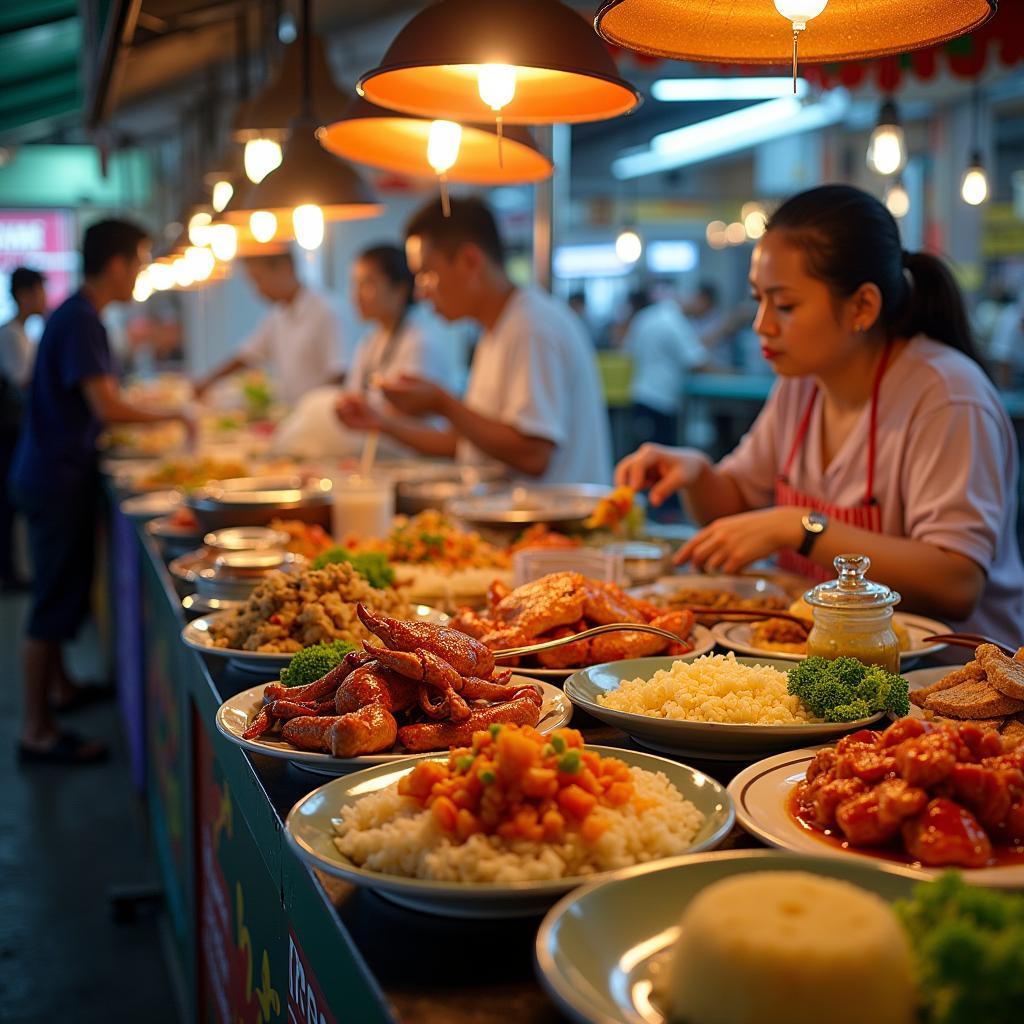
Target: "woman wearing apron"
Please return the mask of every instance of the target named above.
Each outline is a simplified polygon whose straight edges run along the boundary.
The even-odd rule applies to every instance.
[[[702,529],[679,552],[676,559],[701,569],[734,572],[759,559],[775,554],[783,567],[818,578],[832,575],[832,559],[841,552],[863,552],[872,558],[872,575],[902,593],[905,608],[929,614],[1017,646],[1024,631],[1024,570],[1016,537],[1018,454],[1012,425],[976,356],[961,295],[946,266],[932,255],[903,251],[895,221],[880,201],[848,185],[829,185],[800,194],[779,207],[751,258],[750,284],[758,309],[755,325],[764,355],[780,378],[759,417],[734,452],[715,465],[700,451],[646,445],[618,465],[616,482],[649,489],[653,505],[679,490]]]

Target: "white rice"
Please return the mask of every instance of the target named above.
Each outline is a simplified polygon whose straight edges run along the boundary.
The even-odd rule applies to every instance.
[[[334,841],[339,851],[357,865],[382,873],[442,881],[507,883],[584,876],[687,852],[705,816],[679,793],[664,774],[630,768],[637,796],[652,804],[639,813],[632,801],[619,808],[601,807],[593,812],[609,822],[609,826],[595,842],[586,842],[576,829],[567,829],[561,842],[508,841],[496,835],[475,834],[463,843],[456,843],[441,831],[430,809],[424,809],[412,798],[399,796],[395,785],[365,797],[342,809]]]
[[[821,721],[811,716],[800,700],[787,692],[787,674],[769,666],[749,666],[738,663],[732,651],[726,655],[706,655],[691,662],[675,661],[669,670],[660,670],[650,679],[637,678],[623,682],[614,690],[598,696],[598,703],[609,709],[656,718],[707,723],[785,725]]]

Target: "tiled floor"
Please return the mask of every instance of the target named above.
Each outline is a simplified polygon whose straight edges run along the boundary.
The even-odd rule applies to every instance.
[[[6,1024],[169,1024],[178,1020],[171,986],[161,951],[158,921],[151,918],[123,925],[112,922],[108,897],[109,887],[152,882],[156,872],[147,849],[144,806],[131,787],[114,704],[99,705],[66,718],[66,725],[111,743],[114,757],[103,765],[85,768],[19,767],[14,758],[21,698],[20,633],[27,602],[21,597],[0,596],[0,1020]],[[94,676],[98,662],[93,644],[76,647],[69,668],[81,676]]]

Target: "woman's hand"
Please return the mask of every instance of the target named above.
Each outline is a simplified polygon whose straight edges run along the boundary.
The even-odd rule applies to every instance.
[[[709,570],[731,573],[738,572],[753,562],[770,555],[782,548],[798,548],[803,537],[802,518],[804,509],[788,506],[751,511],[717,519],[701,530],[674,555],[675,564],[691,563],[697,570]]]
[[[428,380],[414,376],[402,375],[396,380],[382,382],[380,388],[388,402],[403,414],[415,417],[422,417],[441,413],[444,404],[445,392],[439,387]]]
[[[382,422],[378,413],[366,400],[362,395],[353,393],[344,393],[338,399],[335,406],[335,411],[338,418],[345,426],[354,431],[368,431],[381,430]]]
[[[646,442],[636,451],[622,460],[617,466],[615,472],[615,485],[629,487],[636,491],[649,489],[649,501],[657,508],[673,494],[695,483],[703,469],[709,466],[709,460],[704,454],[692,449],[670,447]]]

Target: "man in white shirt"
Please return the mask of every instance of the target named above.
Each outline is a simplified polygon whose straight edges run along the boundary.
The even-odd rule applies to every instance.
[[[423,294],[431,299],[438,314],[451,321],[469,317],[485,329],[475,351],[465,398],[460,400],[434,383],[408,375],[381,387],[390,404],[408,417],[441,416],[449,427],[435,430],[419,422],[389,416],[365,402],[349,403],[339,413],[351,429],[378,430],[427,455],[457,457],[463,464],[502,463],[515,475],[537,478],[545,483],[610,482],[610,434],[593,350],[581,321],[564,302],[534,287],[516,288],[504,270],[504,249],[493,215],[481,200],[452,199],[450,217],[444,217],[439,201],[429,204],[414,217],[407,228],[407,254]]]
[[[296,274],[291,253],[286,250],[275,254],[245,257],[243,261],[251,282],[260,296],[273,305],[266,317],[240,347],[236,355],[220,365],[196,385],[196,393],[200,396],[216,381],[241,369],[265,366],[269,372],[272,388],[277,398],[291,406],[304,394],[314,388],[342,380],[344,375],[344,352],[337,317],[326,299],[302,284]]]
[[[13,533],[15,510],[7,492],[7,480],[20,428],[25,392],[31,378],[36,348],[26,335],[25,324],[30,315],[45,315],[48,309],[44,274],[28,268],[18,267],[12,273],[10,279],[11,294],[17,308],[15,316],[0,328],[0,590],[22,590],[27,586],[18,576],[14,562]]]
[[[632,391],[634,426],[638,442],[647,441],[664,444],[677,444],[678,414],[685,374],[706,362],[707,353],[696,331],[687,318],[678,299],[670,297],[646,307],[633,316],[623,342],[623,350],[633,358]]]

